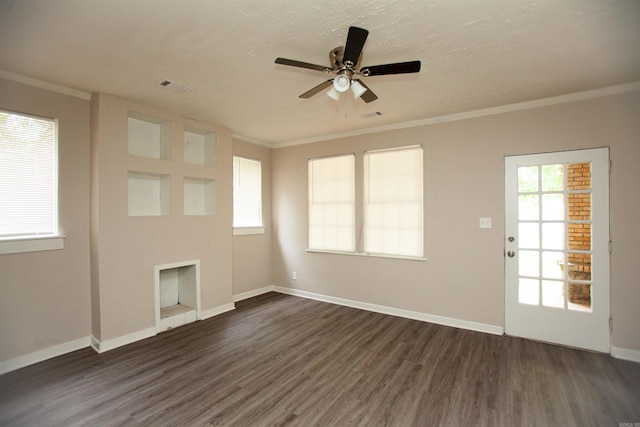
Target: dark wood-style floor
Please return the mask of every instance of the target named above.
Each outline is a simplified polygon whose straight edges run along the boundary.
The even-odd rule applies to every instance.
[[[439,426],[618,426],[622,423],[640,422],[640,364],[613,359],[608,356],[514,338],[489,335],[400,318],[275,293],[271,293],[237,303],[236,310],[205,321],[200,321],[100,355],[85,349],[0,376],[0,426],[189,425],[222,425],[245,426],[261,425],[338,426],[350,425]]]

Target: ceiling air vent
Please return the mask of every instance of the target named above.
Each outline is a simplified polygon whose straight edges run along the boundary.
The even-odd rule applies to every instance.
[[[190,87],[183,85],[179,83],[168,80],[166,80],[162,82],[161,81],[160,85],[165,88],[175,92],[191,92],[193,89]]]
[[[371,112],[373,113],[369,113],[363,114],[364,119],[365,118],[369,118],[379,116],[383,115],[382,114],[381,112]]]

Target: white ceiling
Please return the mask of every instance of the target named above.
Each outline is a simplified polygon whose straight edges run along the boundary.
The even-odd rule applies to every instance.
[[[188,117],[228,127],[239,136],[269,144],[281,144],[363,129],[528,101],[640,81],[640,0],[631,0],[239,0],[0,0],[0,70],[87,92],[104,92],[173,111]],[[276,56],[329,66],[328,51],[344,44],[350,24],[370,30],[363,52],[362,66],[421,59],[423,69],[417,74],[378,76],[362,79],[380,98],[369,104],[345,95],[338,103],[322,93],[304,101],[297,96],[331,76],[315,71],[274,64]],[[167,79],[194,88],[188,93],[171,92],[158,84]],[[378,117],[363,118],[371,112],[382,112]]]

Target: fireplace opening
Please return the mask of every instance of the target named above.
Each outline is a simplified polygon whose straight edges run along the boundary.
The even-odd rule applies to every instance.
[[[156,277],[156,328],[158,332],[164,331],[184,324],[194,322],[200,318],[199,260],[182,263],[170,264],[155,267]]]

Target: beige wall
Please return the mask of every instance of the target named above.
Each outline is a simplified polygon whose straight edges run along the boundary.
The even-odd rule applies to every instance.
[[[505,155],[605,146],[610,146],[614,172],[611,177],[611,229],[613,238],[611,304],[614,327],[611,341],[615,347],[640,351],[640,310],[640,281],[635,267],[640,249],[640,192],[636,186],[640,181],[640,92],[516,112],[272,150],[232,139],[229,130],[201,124],[218,132],[218,198],[216,218],[180,216],[181,177],[194,175],[195,168],[173,165],[172,216],[134,219],[127,216],[126,173],[131,166],[157,167],[129,160],[126,149],[126,112],[129,107],[173,120],[174,160],[179,161],[181,125],[193,122],[163,111],[153,110],[105,95],[93,99],[92,109],[86,100],[0,79],[0,109],[58,118],[60,170],[59,196],[61,230],[66,236],[64,250],[5,255],[0,255],[0,362],[94,335],[97,339],[108,340],[153,327],[153,266],[199,258],[202,266],[202,310],[210,310],[231,302],[233,296],[273,284],[331,296],[498,326],[504,325],[503,258],[504,193],[503,164]],[[409,144],[424,144],[425,158],[425,262],[314,253],[306,253],[307,158]],[[232,237],[232,153],[263,161],[263,208],[266,231],[264,235]],[[493,230],[478,229],[478,217],[493,217]],[[290,279],[292,271],[299,273],[296,282]]]
[[[93,305],[99,307],[99,313],[94,316],[93,329],[94,337],[103,342],[155,328],[155,293],[154,266],[200,259],[201,305],[204,312],[232,303],[232,143],[230,130],[188,120],[171,113],[142,106],[108,95],[100,94],[93,97],[92,166],[92,292]],[[128,171],[139,171],[171,175],[171,214],[162,216],[128,216]],[[160,160],[129,156],[127,136],[129,110],[171,121],[171,160]],[[185,125],[216,132],[217,146],[217,163],[215,167],[185,164],[183,160],[183,131]],[[216,215],[189,216],[183,214],[184,197],[183,177],[214,179],[216,183]]]
[[[640,351],[640,309],[640,281],[636,267],[640,248],[640,228],[637,224],[640,213],[640,167],[640,92],[407,129],[390,131],[274,150],[273,157],[274,249],[274,284],[325,295],[497,326],[504,326],[504,155],[521,154],[605,146],[610,146],[613,171],[611,178],[611,230],[613,242],[611,292],[611,310],[614,323],[612,346]],[[305,252],[307,237],[307,158],[316,157],[385,147],[423,144],[425,156],[425,262]],[[478,229],[479,217],[492,217],[493,229]],[[292,271],[297,271],[298,281],[291,280]]]
[[[272,149],[237,140],[233,140],[233,154],[236,155],[261,161],[262,183],[262,202],[263,222],[265,226],[265,233],[254,235],[239,235],[233,237],[233,296],[253,291],[273,284],[272,240],[271,165]]]
[[[64,249],[60,250],[4,255],[0,255],[0,362],[88,337],[91,333],[90,282],[89,264],[90,130],[90,101],[5,80],[0,78],[0,109],[58,119],[59,189],[59,221],[61,233],[65,235]]]

